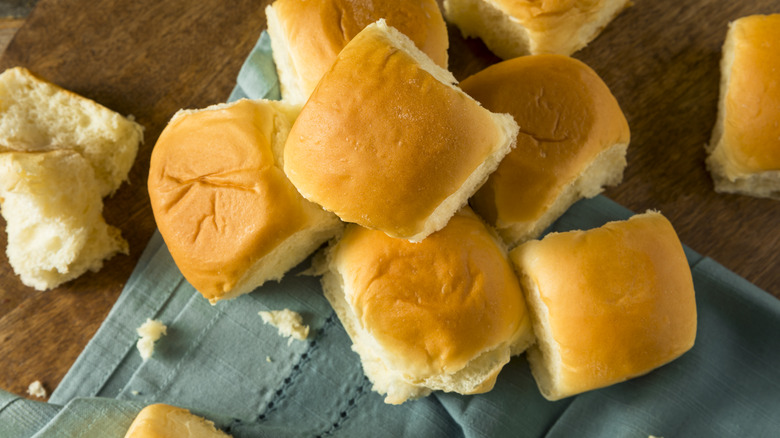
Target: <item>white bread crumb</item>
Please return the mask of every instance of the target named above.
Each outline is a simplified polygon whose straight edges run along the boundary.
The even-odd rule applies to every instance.
[[[151,357],[154,351],[154,343],[163,335],[167,335],[167,327],[159,321],[147,318],[146,322],[136,329],[137,333],[141,337],[136,344],[142,359],[145,361]]]
[[[47,394],[45,389],[40,381],[36,380],[28,386],[27,393],[35,397],[42,398],[46,398]]]
[[[308,337],[309,331],[309,326],[303,324],[301,315],[288,309],[277,311],[262,311],[258,313],[262,318],[264,323],[274,325],[278,330],[281,336],[289,337],[288,346],[293,339],[304,340]]]

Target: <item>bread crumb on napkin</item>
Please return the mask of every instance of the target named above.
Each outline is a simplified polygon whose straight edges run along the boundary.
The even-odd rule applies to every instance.
[[[154,343],[167,333],[167,327],[159,321],[148,318],[143,325],[135,329],[140,337],[136,345],[143,360],[145,361],[151,357],[154,351]]]
[[[284,336],[289,338],[288,345],[292,342],[293,339],[303,340],[307,339],[309,332],[309,326],[302,323],[302,318],[300,314],[287,309],[276,311],[262,311],[258,313],[262,318],[264,323],[274,325],[278,330],[280,335]]]

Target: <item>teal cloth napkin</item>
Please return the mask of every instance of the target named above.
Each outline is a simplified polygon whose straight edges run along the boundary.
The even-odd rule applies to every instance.
[[[32,401],[0,391],[0,437],[121,437],[139,410],[148,403],[163,402],[185,407],[212,420],[235,437],[365,437],[571,437],[778,437],[780,428],[780,301],[717,264],[685,247],[696,289],[699,326],[695,347],[679,359],[638,379],[556,402],[548,402],[540,396],[523,355],[512,360],[500,374],[494,391],[473,397],[442,392],[398,406],[385,405],[364,376],[347,334],[322,294],[317,278],[305,275],[308,259],[280,282],[267,284],[254,293],[212,306],[182,278],[159,234],[154,234],[115,306],[47,403]],[[230,98],[279,98],[279,90],[267,35],[263,34],[238,75],[237,85]],[[629,217],[633,213],[602,196],[576,203],[551,227],[551,231],[586,229]],[[289,343],[257,315],[260,310],[297,310],[313,330],[309,340]],[[136,330],[148,318],[159,319],[168,326],[168,334],[157,342],[154,357],[143,363],[135,348]]]

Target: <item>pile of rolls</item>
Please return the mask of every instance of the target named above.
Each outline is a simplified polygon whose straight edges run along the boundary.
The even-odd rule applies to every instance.
[[[253,291],[268,280],[276,280],[323,246],[313,263],[326,295],[349,335],[366,375],[388,403],[398,404],[439,390],[470,394],[492,390],[502,366],[525,351],[542,394],[552,400],[610,385],[651,371],[690,350],[696,334],[696,310],[691,276],[680,241],[670,223],[659,212],[649,212],[593,230],[553,234],[536,241],[550,224],[580,198],[592,196],[621,181],[631,133],[614,95],[590,67],[566,55],[544,54],[512,58],[485,69],[459,84],[447,69],[447,29],[436,0],[366,2],[278,0],[265,10],[282,91],[283,101],[246,100],[176,113],[159,138],[152,154],[148,188],[157,225],[182,275],[212,303]]]

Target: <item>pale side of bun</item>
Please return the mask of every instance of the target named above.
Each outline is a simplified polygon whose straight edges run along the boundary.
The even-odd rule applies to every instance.
[[[101,197],[114,193],[127,176],[136,156],[139,144],[143,141],[143,127],[130,118],[126,118],[91,100],[78,95],[40,78],[23,67],[7,69],[0,77],[0,151],[33,151],[38,152],[62,149],[72,149],[84,156],[93,168]]]
[[[631,4],[630,0],[557,0],[540,2],[529,0],[444,0],[445,18],[457,26],[465,37],[479,37],[493,53],[502,58],[507,59],[532,54],[556,54],[569,55],[584,47],[597,36],[608,23],[623,10]]]
[[[307,102],[293,127],[285,149],[285,171],[302,195],[338,215],[342,220],[385,232],[391,236],[418,242],[444,226],[450,218],[484,182],[500,161],[514,146],[518,127],[510,115],[491,113],[455,86],[456,81],[451,73],[439,67],[413,45],[411,40],[381,20],[367,27],[346,46]]]
[[[128,254],[128,244],[121,236],[119,229],[106,224],[102,215],[103,204],[98,181],[89,162],[77,152],[68,150],[57,150],[45,152],[0,152],[0,207],[7,224],[6,230],[8,235],[7,253],[10,264],[25,285],[41,290],[52,289],[89,271],[97,271],[103,266],[103,261],[118,253]]]
[[[720,94],[717,119],[707,151],[709,155],[706,164],[713,177],[716,192],[739,193],[753,196],[780,199],[780,95],[780,82],[777,75],[780,70],[780,14],[743,17],[731,23],[724,43],[721,64]]]
[[[376,392],[386,395],[385,402],[395,404],[427,395],[433,390],[472,394],[492,390],[499,372],[512,356],[522,353],[533,340],[529,317],[518,281],[501,242],[471,210],[465,208],[453,217],[446,227],[418,243],[392,238],[381,232],[350,224],[339,241],[328,248],[327,257],[320,257],[323,289],[353,342],[353,350],[359,354],[366,375],[371,381]]]
[[[584,197],[595,197],[605,186],[620,183],[626,163],[626,152],[630,139],[629,126],[619,104],[606,85],[594,71],[582,62],[562,55],[532,55],[500,62],[464,80],[460,87],[491,111],[511,114],[520,127],[516,148],[506,156],[497,169],[470,201],[474,210],[495,227],[511,248],[527,240],[537,237],[575,202]]]
[[[229,438],[229,435],[215,428],[214,423],[192,413],[186,409],[164,404],[152,404],[142,409],[131,424],[126,433],[124,438]]]
[[[439,66],[447,68],[448,36],[446,26],[436,0],[414,0],[410,1],[384,0],[374,0],[369,2],[352,0],[324,0],[318,1],[296,0],[277,0],[266,8],[266,13],[274,60],[278,71],[283,99],[291,103],[303,104],[346,44],[366,26],[380,19],[385,19],[388,23],[406,35]]]
[[[527,351],[532,373],[543,396],[550,400],[556,400],[617,383],[645,374],[677,358],[692,347],[696,336],[697,316],[692,276],[681,244],[671,224],[661,213],[649,212],[624,221],[611,222],[597,229],[548,234],[542,241],[529,241],[512,251],[510,256],[518,271],[531,314],[537,343]]]
[[[267,281],[281,279],[284,273],[302,261],[319,246],[339,232],[342,226],[338,218],[301,197],[281,170],[284,144],[299,107],[266,100],[241,100],[234,103],[217,105],[201,110],[181,111],[174,116],[160,136],[152,154],[148,187],[155,220],[173,258],[185,278],[205,297],[213,303],[250,292]]]

